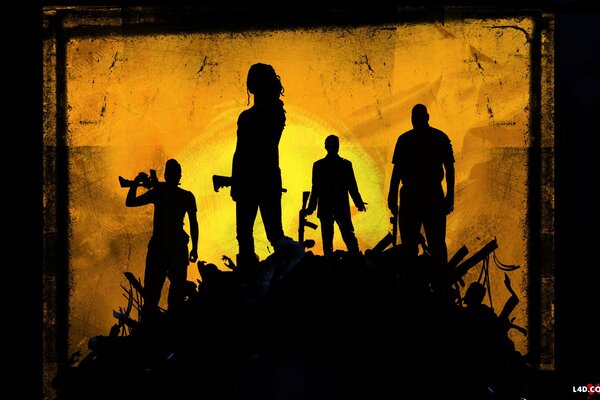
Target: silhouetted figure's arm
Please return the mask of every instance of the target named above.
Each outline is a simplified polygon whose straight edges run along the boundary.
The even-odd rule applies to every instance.
[[[143,182],[143,175],[139,174],[134,181],[130,187],[127,194],[125,205],[128,207],[136,207],[145,205],[153,203],[154,190],[151,190],[137,197],[137,189],[139,185]]]
[[[198,247],[199,231],[196,211],[188,211],[188,216],[190,227],[190,232],[192,244],[192,248],[190,252],[189,258],[190,262],[195,262],[198,258],[198,250],[197,252]]]
[[[365,203],[363,201],[359,192],[355,176],[352,165],[352,163],[348,160],[348,171],[349,185],[348,190],[349,188],[349,193],[354,203],[358,210],[362,212],[366,211]]]
[[[316,210],[318,201],[320,195],[321,187],[320,189],[321,184],[321,180],[320,176],[319,169],[316,163],[314,163],[312,173],[312,185],[309,203],[305,212],[307,216],[310,215]]]
[[[444,165],[446,177],[447,191],[445,199],[445,208],[446,214],[451,213],[454,209],[454,200],[455,178],[455,173],[454,162],[450,161],[445,161]]]
[[[394,164],[392,175],[390,183],[390,187],[388,197],[388,207],[394,216],[398,213],[398,199],[399,187],[401,179],[400,170],[398,166]]]

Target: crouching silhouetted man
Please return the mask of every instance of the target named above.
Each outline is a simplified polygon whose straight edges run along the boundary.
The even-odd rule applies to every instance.
[[[316,161],[313,165],[311,194],[308,207],[305,213],[310,216],[318,207],[317,217],[320,219],[324,254],[330,257],[333,253],[334,220],[338,225],[343,239],[349,252],[356,253],[360,251],[352,222],[348,194],[352,197],[355,206],[362,212],[367,210],[359,192],[351,162],[339,156],[339,138],[333,134],[325,139],[325,148],[328,154],[323,159]]]
[[[129,190],[126,200],[126,206],[133,207],[154,204],[154,210],[153,233],[148,245],[144,278],[144,304],[142,312],[142,319],[157,313],[161,292],[167,276],[170,282],[168,297],[168,311],[178,310],[184,302],[188,263],[197,261],[198,232],[197,211],[195,197],[191,192],[178,187],[182,175],[181,166],[176,160],[171,159],[166,162],[164,176],[165,182],[159,183],[142,195],[138,196],[136,192],[138,186],[143,182],[144,178],[142,174],[138,175]],[[184,216],[188,214],[192,244],[192,248],[188,255],[188,243],[190,238],[184,229]]]

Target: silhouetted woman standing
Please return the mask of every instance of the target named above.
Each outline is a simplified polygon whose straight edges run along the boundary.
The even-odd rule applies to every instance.
[[[280,240],[285,238],[282,227],[281,206],[282,183],[279,162],[278,146],[286,120],[283,104],[280,98],[284,91],[279,77],[271,65],[258,63],[251,66],[247,78],[247,90],[254,95],[254,103],[252,107],[242,112],[238,118],[237,141],[236,150],[233,158],[231,195],[236,204],[236,227],[239,246],[238,263],[251,264],[256,262],[253,232],[253,227],[258,210],[260,210],[268,240],[276,250]]]

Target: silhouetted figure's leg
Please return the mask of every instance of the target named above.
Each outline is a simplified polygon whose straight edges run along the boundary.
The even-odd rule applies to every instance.
[[[403,194],[404,188],[401,190],[400,201],[399,214],[398,218],[399,222],[399,228],[401,241],[408,255],[412,258],[418,256],[418,239],[422,222],[420,214],[419,200],[414,196]]]
[[[404,261],[399,272],[400,282],[403,291],[407,293],[417,288],[418,284],[417,262],[418,252],[418,242],[422,221],[420,213],[419,200],[416,196],[404,193],[404,189],[401,189],[400,202],[398,219],[399,221],[399,230],[401,241],[404,251]]]
[[[322,217],[320,219],[322,238],[323,247],[323,251],[324,255],[328,256],[333,254],[334,221],[333,217]]]
[[[170,281],[168,297],[168,309],[171,310],[178,309],[183,305],[185,297],[185,287],[187,279],[187,263],[182,265],[180,262],[180,264],[169,269],[168,274],[169,281]]]
[[[167,272],[161,253],[161,249],[155,239],[151,239],[148,245],[148,250],[146,260],[146,266],[144,276],[144,300],[143,311],[145,315],[151,314],[157,311],[163,285],[166,278]]]
[[[423,225],[431,254],[439,263],[446,264],[448,260],[447,249],[445,240],[446,230],[446,216],[443,209],[440,204],[440,207],[436,207],[424,216]]]
[[[435,284],[440,289],[444,290],[449,289],[446,284],[449,272],[446,267],[447,265],[447,249],[445,240],[446,228],[446,216],[443,201],[443,193],[440,188],[440,191],[432,195],[431,200],[426,206],[427,208],[423,213],[423,225],[433,263]]]
[[[261,198],[260,203],[260,210],[264,225],[267,238],[273,247],[275,247],[275,243],[284,236],[282,224],[281,195],[279,191],[278,193],[268,194]]]
[[[335,220],[338,225],[344,242],[349,252],[354,253],[358,253],[360,252],[357,239],[354,232],[354,228],[352,222],[351,217],[349,213],[345,214],[335,216]]]
[[[167,275],[170,282],[168,296],[168,312],[169,330],[171,337],[171,339],[177,342],[184,325],[184,311],[185,289],[187,278],[187,246],[185,246],[185,252],[186,258],[182,261],[181,257],[178,257],[172,262]]]
[[[254,224],[258,210],[258,200],[251,198],[239,199],[236,203],[236,222],[237,238],[239,246],[239,254],[241,259],[250,259],[254,257],[255,251],[253,233]]]

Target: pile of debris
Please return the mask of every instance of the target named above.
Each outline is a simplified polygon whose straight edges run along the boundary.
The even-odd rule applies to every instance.
[[[450,260],[440,281],[426,248],[414,263],[409,262],[401,246],[377,246],[363,255],[337,251],[332,258],[315,255],[298,242],[292,242],[253,268],[239,268],[227,257],[223,258],[229,271],[221,271],[214,264],[198,263],[201,280],[189,282],[185,305],[178,315],[163,310],[149,322],[136,317],[143,303],[143,287],[138,279],[126,273],[129,285],[123,287],[128,304],[113,313],[117,321],[107,336],[93,337],[89,343],[90,353],[80,361],[60,371],[54,382],[59,400],[80,399],[216,398],[221,399],[294,399],[401,398],[409,393],[419,393],[418,398],[524,398],[533,374],[525,359],[515,348],[507,333],[510,328],[522,329],[511,324],[510,314],[519,302],[506,273],[505,283],[512,296],[498,316],[483,301],[490,284],[488,271],[490,259],[507,272],[519,267],[500,264],[495,258],[496,240],[492,241],[467,259],[468,249],[463,247]],[[480,279],[461,294],[465,274],[480,264]]]

